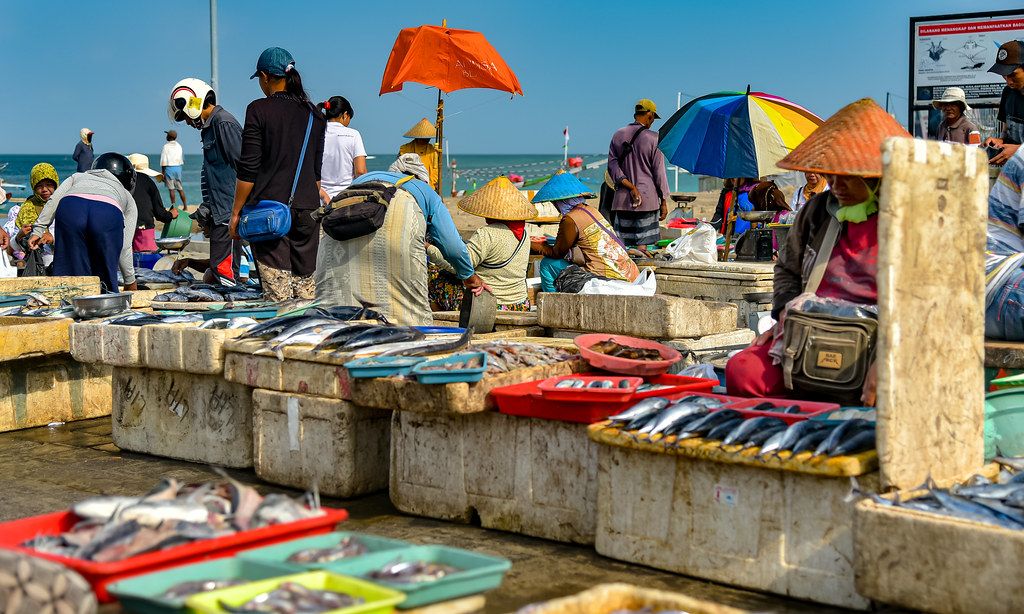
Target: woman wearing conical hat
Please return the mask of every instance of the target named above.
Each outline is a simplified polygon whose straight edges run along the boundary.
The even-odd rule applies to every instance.
[[[803,293],[812,292],[819,297],[843,300],[862,305],[877,305],[878,197],[882,174],[882,142],[889,137],[911,137],[909,133],[871,99],[863,99],[842,108],[777,164],[782,168],[824,175],[832,189],[812,197],[798,213],[775,267],[772,315],[777,321],[781,319],[790,301]],[[751,346],[730,359],[726,368],[726,382],[729,394],[762,397],[800,397],[802,392],[785,387],[782,369],[769,353],[774,335],[781,335],[781,325],[757,338]],[[845,403],[874,405],[874,368],[872,364],[859,398],[835,398]],[[817,288],[808,287],[819,252],[831,252]],[[824,245],[829,226],[838,224],[839,232],[833,245]]]
[[[537,217],[537,210],[506,176],[500,176],[460,201],[458,205],[462,211],[485,218],[487,224],[477,230],[466,244],[471,262],[476,272],[495,296],[499,310],[516,311],[529,311],[531,307],[527,294],[526,280],[530,252],[529,239],[525,231],[525,221]],[[432,264],[430,275],[430,298],[443,311],[459,310],[463,295],[463,284],[454,276],[455,271],[442,257],[437,249],[432,246],[427,250]]]
[[[534,197],[532,202],[551,202],[562,216],[554,245],[550,246],[545,242],[531,242],[531,250],[544,256],[540,264],[542,288],[543,292],[555,292],[554,280],[562,270],[569,266],[567,258],[574,247],[580,248],[584,261],[582,268],[593,274],[607,278],[632,282],[639,276],[639,270],[629,257],[626,248],[614,232],[611,225],[596,208],[586,204],[586,198],[596,198],[576,177],[561,170],[550,179]]]
[[[436,127],[424,117],[403,136],[414,139],[402,145],[399,150],[399,156],[410,153],[419,155],[429,174],[429,184],[437,190],[438,172],[438,153],[429,139],[436,137]]]

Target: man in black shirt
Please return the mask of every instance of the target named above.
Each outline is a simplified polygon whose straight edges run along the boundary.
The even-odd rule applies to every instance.
[[[996,62],[988,71],[1003,76],[1007,84],[1003,91],[998,111],[997,119],[1002,123],[1003,127],[1000,138],[990,137],[985,141],[984,146],[1002,148],[1001,152],[989,161],[993,164],[1001,165],[1009,160],[1024,141],[1024,41],[1015,40],[1003,44],[999,49]]]

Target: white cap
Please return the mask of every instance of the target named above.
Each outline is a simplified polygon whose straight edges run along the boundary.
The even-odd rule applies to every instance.
[[[964,90],[959,87],[950,87],[945,89],[941,98],[932,102],[933,107],[937,109],[944,103],[960,102],[963,106],[965,111],[971,110],[971,107],[967,104]]]

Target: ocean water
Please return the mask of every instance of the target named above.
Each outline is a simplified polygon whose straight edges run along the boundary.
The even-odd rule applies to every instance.
[[[470,190],[483,185],[500,174],[516,174],[531,182],[551,175],[561,169],[563,158],[550,155],[497,155],[466,155],[451,157],[450,161],[458,175],[455,186],[456,190]],[[77,163],[68,155],[41,155],[0,155],[0,165],[7,165],[0,173],[5,182],[28,185],[31,167],[40,162],[48,162],[54,165],[61,180],[76,171]],[[198,204],[201,200],[200,175],[202,156],[198,154],[185,155],[182,181],[188,204]],[[668,167],[669,186],[672,191],[693,192],[698,190],[698,178],[688,174],[679,174],[677,190],[675,172]],[[583,170],[577,176],[596,193],[604,176],[605,166],[601,165]],[[373,158],[367,160],[368,171],[385,170],[395,159],[393,154],[372,154]],[[443,175],[444,195],[450,195],[452,174],[446,164]],[[606,154],[587,154],[580,156],[587,165],[604,160]],[[29,189],[8,189],[12,197],[24,198],[30,195]],[[151,167],[159,171],[159,153],[149,153]],[[160,189],[165,205],[169,203],[168,191],[160,184]],[[542,182],[526,185],[526,189],[538,189]]]

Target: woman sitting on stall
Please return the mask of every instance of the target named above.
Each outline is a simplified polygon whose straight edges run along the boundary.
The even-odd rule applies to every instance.
[[[500,176],[460,201],[458,205],[465,212],[485,218],[487,224],[476,231],[467,243],[470,262],[479,276],[491,289],[495,296],[499,310],[514,311],[530,311],[531,305],[527,295],[526,279],[530,253],[525,227],[526,221],[537,216],[537,210],[505,176]],[[459,310],[463,296],[463,285],[455,275],[455,269],[445,261],[438,249],[432,245],[427,247],[430,258],[430,299],[443,311]]]
[[[586,204],[586,198],[596,198],[575,176],[561,171],[550,179],[534,197],[532,202],[552,202],[562,216],[554,246],[550,246],[544,241],[531,241],[531,250],[544,256],[540,264],[542,288],[543,292],[555,292],[554,280],[570,263],[567,259],[573,247],[579,247],[583,257],[583,267],[586,271],[605,278],[633,282],[639,275],[639,270],[629,257],[626,248],[615,234],[610,224],[596,208]]]
[[[818,254],[831,248],[831,254],[815,293],[818,297],[840,299],[863,305],[877,305],[878,196],[882,173],[881,144],[889,136],[910,137],[909,133],[871,99],[862,99],[841,109],[777,164],[782,168],[818,173],[826,177],[831,189],[815,196],[799,211],[775,266],[772,315],[777,320],[781,319],[790,301],[805,292]],[[801,397],[801,390],[790,390],[785,386],[783,370],[769,354],[775,332],[770,329],[758,337],[751,346],[730,359],[726,367],[726,383],[729,394],[756,397]],[[875,405],[875,372],[873,364],[865,380],[860,401],[865,405]],[[832,218],[842,224],[835,246],[822,245]]]
[[[55,168],[50,163],[37,163],[30,171],[30,182],[33,193],[21,206],[17,213],[15,236],[16,249],[25,247],[32,232],[32,226],[38,218],[48,200],[57,189],[59,184],[59,177]],[[42,249],[40,262],[43,267],[48,267],[52,264],[53,258],[52,246],[53,240],[52,227],[43,234],[42,247],[37,249]]]
[[[397,187],[388,205],[381,227],[370,234],[345,240],[336,240],[328,234],[321,241],[315,267],[316,298],[326,306],[355,306],[361,299],[378,304],[376,308],[393,324],[413,326],[430,326],[434,322],[429,304],[426,243],[427,232],[447,262],[451,263],[465,287],[479,293],[485,286],[471,265],[468,252],[442,199],[419,177],[430,178],[417,156],[413,154],[392,164],[389,172],[374,171],[355,178],[350,190],[372,181]],[[347,192],[342,191],[337,197],[342,199]]]

